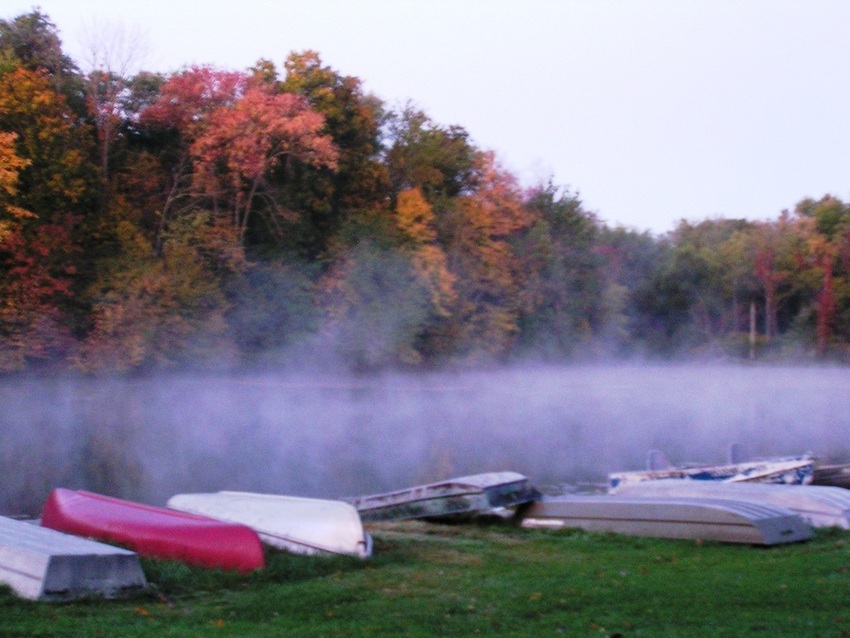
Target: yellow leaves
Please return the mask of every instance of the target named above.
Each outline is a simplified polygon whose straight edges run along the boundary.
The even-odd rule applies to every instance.
[[[30,161],[19,157],[15,151],[14,143],[18,136],[14,133],[0,132],[0,195],[12,196],[16,194],[17,188],[18,177],[21,170],[30,164]]]
[[[132,223],[123,220],[115,227],[122,253],[105,269],[90,294],[96,301],[93,311],[93,327],[73,363],[83,370],[111,369],[128,370],[150,363],[167,366],[197,347],[193,338],[200,334],[213,338],[224,333],[223,313],[227,308],[212,261],[214,256],[205,254],[206,249],[216,250],[205,243],[206,226],[201,224],[199,228],[176,226],[167,233],[162,256],[157,256],[151,244]]]
[[[20,171],[29,165],[30,161],[19,157],[15,151],[14,143],[17,138],[17,134],[0,132],[0,213],[4,213],[15,220],[37,217],[32,213],[11,203],[11,199],[17,194],[17,186]],[[4,243],[12,229],[12,225],[7,221],[0,221],[0,243]]]
[[[448,317],[450,313],[450,309],[457,299],[457,293],[455,289],[456,276],[449,270],[446,254],[437,246],[427,245],[421,247],[413,254],[412,258],[414,269],[418,277],[430,292],[431,302],[435,311],[439,316]]]
[[[464,198],[461,203],[465,216],[465,222],[476,231],[482,241],[503,238],[531,224],[532,216],[523,204],[516,178],[500,166],[492,153],[482,153],[477,162],[480,175],[479,184],[476,192]]]
[[[430,300],[435,312],[440,316],[447,317],[450,313],[450,307],[455,302],[457,295],[454,287],[456,278],[449,270],[447,257],[442,249],[434,243],[437,239],[435,224],[435,216],[432,208],[417,187],[399,192],[395,212],[396,225],[412,247],[408,247],[415,273],[430,293]]]
[[[396,224],[408,240],[418,244],[422,244],[435,241],[437,237],[434,212],[418,188],[405,189],[399,193],[396,206]]]
[[[5,168],[8,172],[0,178],[0,188],[10,195],[8,188],[10,179],[16,179],[17,172],[26,170],[29,177],[27,182],[39,185],[20,195],[26,197],[25,207],[36,211],[64,209],[82,198],[88,183],[84,176],[89,140],[86,130],[79,123],[68,107],[64,96],[56,92],[49,79],[44,73],[19,68],[12,72],[0,75],[0,128],[15,132],[14,145],[15,154],[27,163],[23,164],[13,158],[10,166],[8,152],[10,140],[7,136],[0,144],[0,173]]]

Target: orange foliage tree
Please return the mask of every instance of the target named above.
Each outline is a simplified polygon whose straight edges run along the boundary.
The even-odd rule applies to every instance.
[[[473,351],[499,356],[508,352],[517,333],[521,306],[520,291],[524,277],[519,260],[510,243],[512,236],[532,223],[533,217],[523,203],[522,196],[515,177],[499,165],[492,153],[480,153],[477,164],[478,185],[474,193],[460,197],[459,215],[449,240],[449,262],[451,270],[457,277],[457,291],[462,304],[457,317],[466,336],[461,340]]]
[[[422,195],[418,188],[403,190],[398,196],[395,212],[396,223],[402,235],[402,250],[409,253],[416,275],[430,293],[430,301],[435,314],[442,317],[448,317],[456,301],[455,276],[449,271],[447,255],[437,241],[436,220],[432,208]]]
[[[282,162],[295,159],[308,165],[335,168],[338,154],[329,136],[323,133],[324,117],[309,108],[303,99],[293,94],[276,94],[262,86],[248,88],[233,105],[221,107],[211,114],[207,127],[191,146],[191,152],[195,162],[195,187],[212,199],[214,210],[227,209],[232,223],[243,239],[258,198],[262,196],[268,174]],[[264,200],[274,212],[278,213],[275,198],[268,197]]]
[[[207,67],[194,67],[174,76],[162,87],[159,98],[141,114],[141,122],[149,126],[170,128],[178,133],[182,142],[172,170],[175,176],[168,203],[188,195],[195,205],[209,207],[216,216],[225,215],[242,241],[260,198],[275,213],[281,214],[273,197],[263,197],[269,173],[284,161],[297,160],[310,165],[336,167],[337,153],[329,137],[323,133],[324,119],[296,95],[276,92],[266,83],[250,80],[247,74],[220,71]]]

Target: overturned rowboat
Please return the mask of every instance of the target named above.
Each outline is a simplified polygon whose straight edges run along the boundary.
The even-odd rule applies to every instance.
[[[542,495],[528,483],[526,476],[513,472],[493,472],[461,477],[382,494],[358,497],[350,500],[364,521],[380,521],[419,518],[430,518],[439,519],[465,517],[491,513],[502,513],[509,509],[538,499]]]
[[[363,558],[370,556],[372,551],[372,538],[365,533],[357,510],[347,502],[244,492],[224,491],[215,493],[181,494],[174,496],[167,501],[168,507],[180,511],[203,515],[247,526],[256,531],[262,541],[276,548],[300,554],[341,554],[357,556]]]
[[[785,485],[754,483],[731,483],[712,481],[675,480],[656,480],[621,486],[618,494],[631,497],[696,498],[705,498],[753,501],[787,509],[798,515],[813,527],[838,527],[850,530],[850,490],[829,486],[803,485]]]
[[[620,534],[675,539],[689,539],[758,545],[772,545],[808,540],[812,535],[811,527],[798,516],[786,509],[751,502],[720,499],[654,498],[626,497],[602,494],[590,496],[569,495],[542,499],[529,506],[521,521],[521,526],[529,528],[575,528],[596,532],[611,532]]]
[[[812,485],[829,486],[850,489],[850,465],[845,464],[841,465],[824,464],[822,465],[815,465],[812,480]]]
[[[51,491],[42,513],[41,524],[45,527],[66,533],[129,547],[140,555],[179,561],[196,566],[246,572],[264,567],[265,559],[262,544],[256,533],[248,527],[205,517],[113,498],[88,492],[60,489]]]
[[[136,553],[63,533],[26,522],[0,517],[0,583],[7,585],[19,596],[27,599],[45,601],[66,601],[84,597],[99,596],[110,598],[131,594],[146,588],[146,581]]]
[[[667,479],[686,479],[704,481],[747,482],[770,483],[788,485],[804,485],[812,482],[815,464],[815,459],[809,454],[787,457],[764,459],[742,462],[713,465],[702,464],[685,466],[674,466],[668,463],[662,453],[654,450],[649,453],[648,469],[644,470],[609,473],[608,478],[608,488],[610,493],[616,493],[621,487],[647,481]]]

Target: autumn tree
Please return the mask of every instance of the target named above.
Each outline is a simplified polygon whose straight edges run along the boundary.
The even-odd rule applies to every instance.
[[[288,93],[276,94],[261,86],[252,86],[231,106],[224,106],[211,113],[207,126],[189,148],[195,163],[193,185],[211,200],[213,212],[227,214],[243,242],[254,212],[262,201],[266,221],[273,227],[287,214],[267,192],[269,174],[279,165],[288,161],[296,161],[318,167],[336,168],[338,154],[330,138],[323,133],[324,117],[309,108],[301,97]]]
[[[281,185],[280,196],[289,208],[299,211],[299,219],[287,229],[294,235],[288,244],[300,254],[310,259],[332,259],[329,250],[345,227],[358,221],[357,216],[374,214],[378,210],[386,211],[389,180],[387,168],[381,160],[381,129],[385,115],[383,104],[378,98],[365,92],[359,78],[343,75],[323,63],[318,53],[311,51],[290,54],[285,63],[285,78],[277,84],[278,90],[302,96],[313,109],[325,118],[325,132],[330,136],[338,153],[337,170],[300,163],[287,165],[285,175],[279,169],[275,178]]]
[[[4,237],[0,250],[0,287],[3,307],[0,319],[4,368],[15,369],[30,361],[46,361],[61,355],[70,348],[79,309],[75,304],[75,284],[81,262],[78,227],[89,193],[86,163],[86,138],[66,104],[64,96],[55,92],[45,70],[32,71],[19,67],[0,76],[0,132],[5,150],[3,217],[0,221]]]
[[[500,165],[493,153],[478,153],[474,169],[479,176],[475,191],[460,197],[457,206],[458,213],[447,235],[447,250],[450,271],[456,276],[459,306],[454,315],[459,344],[470,354],[500,357],[510,352],[519,330],[519,320],[522,309],[521,292],[526,277],[510,242],[516,233],[530,225],[535,217],[525,208],[516,178]]]
[[[85,94],[78,67],[71,58],[64,53],[58,31],[47,15],[37,9],[10,20],[0,19],[0,67],[8,65],[7,71],[20,67],[29,71],[44,73],[50,82],[50,87],[57,93],[63,95],[73,114],[77,117],[83,117],[85,113]]]
[[[228,333],[225,316],[229,306],[223,292],[222,279],[242,270],[244,257],[225,229],[219,229],[202,217],[185,217],[170,224],[160,254],[138,228],[126,221],[120,223],[117,232],[121,247],[114,258],[101,264],[100,276],[88,294],[96,300],[92,312],[92,325],[75,359],[76,367],[88,371],[127,371],[209,363],[232,362],[235,356],[232,345],[226,338]]]
[[[788,328],[799,312],[804,286],[802,280],[797,276],[803,263],[806,250],[807,237],[810,233],[806,224],[784,211],[776,221],[756,222],[751,231],[754,254],[754,273],[762,297],[764,313],[763,330],[765,337],[769,340],[775,339]]]
[[[429,291],[434,313],[439,316],[448,317],[456,301],[455,278],[448,268],[447,256],[437,241],[436,221],[432,208],[417,188],[402,191],[398,194],[395,212],[396,223],[401,235],[401,250],[409,254],[416,273]]]
[[[21,206],[35,213],[72,210],[83,203],[85,197],[90,197],[91,170],[86,161],[90,147],[87,132],[78,126],[68,108],[64,97],[54,91],[46,74],[41,71],[30,71],[21,67],[0,76],[0,130],[15,133],[15,145],[18,155],[28,161],[26,169],[21,171],[17,197]]]
[[[795,211],[802,224],[809,227],[804,256],[799,262],[802,270],[802,279],[810,293],[814,327],[815,348],[818,356],[824,356],[830,347],[839,341],[848,339],[847,329],[850,325],[846,319],[850,312],[850,221],[850,206],[834,196],[826,196],[817,201],[806,199],[797,204]]]
[[[175,75],[162,87],[159,98],[142,113],[142,124],[174,130],[179,140],[172,161],[173,179],[166,197],[163,219],[167,218],[175,205],[182,200],[193,206],[207,208],[216,216],[225,216],[243,243],[255,212],[263,212],[264,221],[274,229],[289,214],[269,192],[269,175],[281,164],[298,161],[309,165],[336,168],[337,152],[329,138],[323,133],[324,119],[296,95],[276,93],[265,84],[250,82],[247,74],[218,71],[208,67],[196,67]]]
[[[186,214],[192,214],[198,206],[197,194],[192,187],[194,164],[191,146],[203,133],[211,115],[216,109],[234,104],[245,91],[248,79],[243,73],[218,70],[207,66],[186,68],[154,88],[153,95],[141,101],[138,111],[139,136],[149,150],[143,157],[147,169],[138,174],[147,191],[156,190],[155,222],[151,230],[157,250],[161,249],[163,235],[171,219]]]

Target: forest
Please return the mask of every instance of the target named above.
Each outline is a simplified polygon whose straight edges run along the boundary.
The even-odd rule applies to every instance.
[[[412,369],[522,361],[557,362],[619,358],[784,361],[847,361],[850,349],[850,205],[829,194],[793,203],[770,221],[716,218],[683,222],[665,235],[607,224],[585,207],[577,191],[550,180],[524,187],[494,153],[478,146],[461,125],[436,123],[416,104],[389,105],[364,90],[361,80],[327,67],[315,51],[292,52],[280,66],[265,58],[243,71],[190,65],[172,74],[133,72],[109,50],[95,51],[98,63],[85,72],[63,52],[60,34],[47,15],[36,11],[0,22],[0,373],[128,374],[173,369],[231,370],[250,367],[341,366],[353,370]]]

